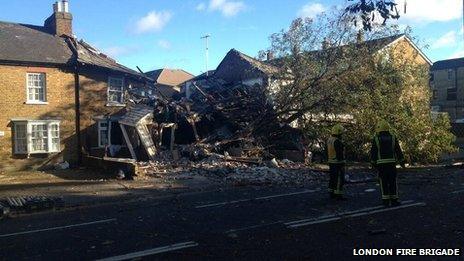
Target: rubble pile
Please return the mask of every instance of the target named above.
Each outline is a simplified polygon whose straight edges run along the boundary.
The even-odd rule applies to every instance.
[[[153,103],[154,112],[151,133],[154,142],[157,148],[155,157],[145,161],[138,161],[140,175],[167,179],[199,175],[215,181],[237,184],[302,184],[308,181],[318,179],[320,175],[309,170],[306,165],[288,160],[279,161],[275,158],[284,158],[276,152],[289,151],[295,152],[303,158],[304,152],[301,132],[287,125],[280,124],[264,88],[257,86],[252,87],[241,84],[229,85],[219,79],[208,78],[193,83],[193,90],[189,99],[185,97],[175,100],[170,100],[163,97],[157,97]]]
[[[198,161],[192,161],[187,158],[183,158],[178,161],[173,163],[168,157],[162,158],[156,161],[144,162],[138,162],[139,173],[138,174],[139,178],[149,177],[160,178],[169,181],[183,178],[186,179],[196,176],[201,176],[218,183],[225,183],[235,185],[303,185],[312,182],[322,181],[327,174],[311,170],[304,163],[295,163],[288,160],[278,160],[264,161],[259,158],[234,157],[217,154],[211,154],[210,156]]]

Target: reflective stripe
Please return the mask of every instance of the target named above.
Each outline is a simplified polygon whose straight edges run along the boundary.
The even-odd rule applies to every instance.
[[[328,156],[328,163],[335,164],[347,163],[346,162],[345,160],[338,160],[335,148],[335,141],[339,138],[331,137],[330,137],[328,141],[328,146],[327,150]],[[343,153],[345,153],[344,151]]]
[[[335,164],[347,163],[346,162],[345,160],[340,161],[336,160],[328,160],[328,163]]]
[[[377,164],[388,163],[396,163],[396,160],[394,159],[381,159],[383,160],[379,160],[378,159]]]

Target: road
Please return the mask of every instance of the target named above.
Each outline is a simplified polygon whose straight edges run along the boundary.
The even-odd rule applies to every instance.
[[[309,185],[302,188],[252,187],[231,188],[218,191],[181,195],[175,198],[161,200],[143,199],[133,202],[68,211],[45,213],[0,221],[0,260],[93,260],[97,259],[118,260],[137,258],[144,260],[292,260],[299,259],[312,260],[353,259],[353,249],[384,248],[461,248],[464,244],[464,232],[463,217],[464,177],[462,169],[433,169],[400,174],[400,189],[403,205],[397,208],[380,208],[379,186],[374,182],[347,184],[347,201],[333,201],[328,199],[324,188]],[[463,260],[461,256],[452,258]]]

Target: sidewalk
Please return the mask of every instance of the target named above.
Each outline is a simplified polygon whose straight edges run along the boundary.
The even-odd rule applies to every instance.
[[[42,196],[50,198],[60,198],[64,204],[62,208],[71,208],[118,203],[124,201],[146,198],[170,197],[182,193],[199,191],[216,188],[218,186],[207,179],[200,177],[191,177],[187,179],[167,180],[160,178],[149,178],[139,179],[131,181],[127,180],[118,180],[106,177],[103,173],[99,173],[86,170],[64,170],[62,171],[51,171],[47,172],[29,171],[9,173],[0,173],[0,200],[4,201],[8,198],[15,197]]]

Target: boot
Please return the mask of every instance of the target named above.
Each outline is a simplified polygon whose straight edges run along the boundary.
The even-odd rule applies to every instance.
[[[401,204],[401,202],[397,199],[393,199],[391,200],[391,204],[394,208],[396,206],[400,206]]]

